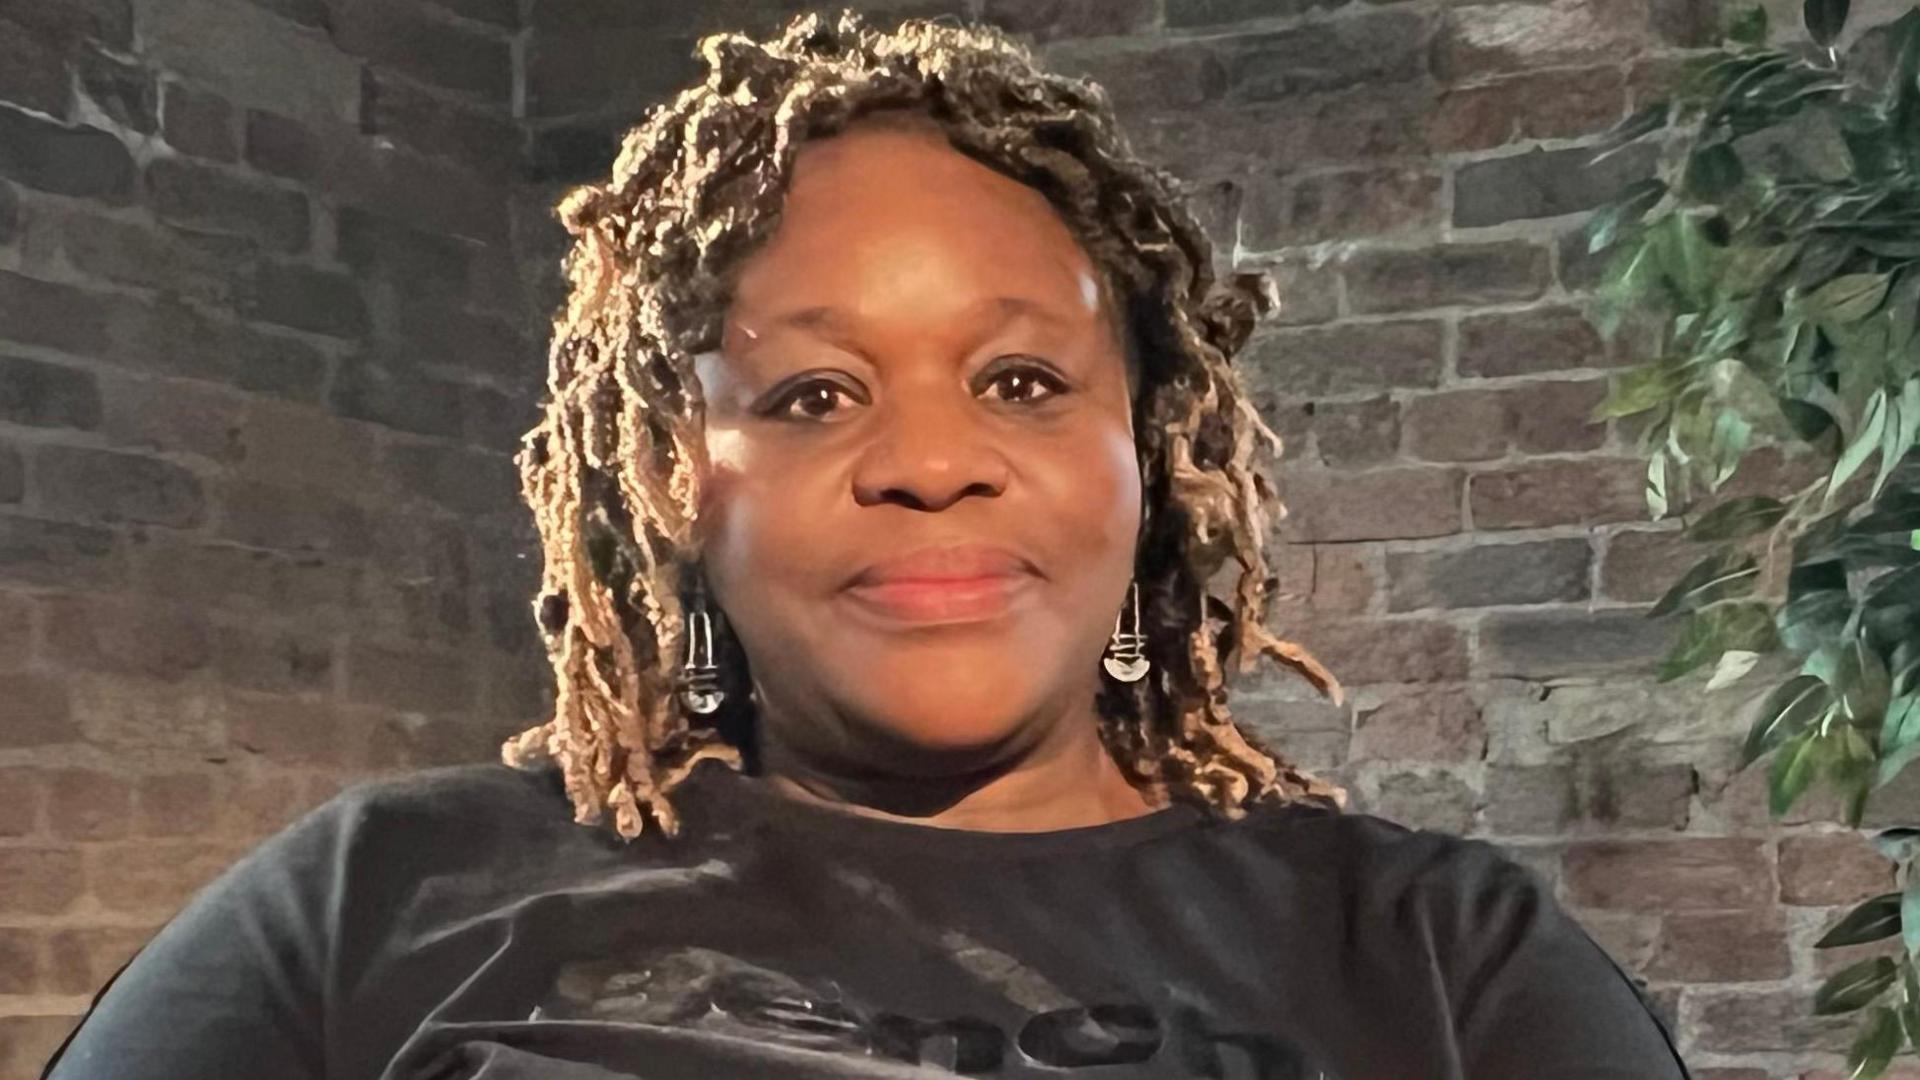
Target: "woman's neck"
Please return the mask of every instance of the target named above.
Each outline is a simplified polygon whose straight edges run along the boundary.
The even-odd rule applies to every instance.
[[[782,795],[858,814],[937,827],[998,832],[1035,832],[1104,824],[1153,812],[1160,805],[1129,782],[1100,741],[1093,718],[1083,722],[1056,725],[1057,737],[1042,741],[1010,766],[949,778],[872,775],[855,777],[821,768],[763,734],[760,768],[766,782]]]

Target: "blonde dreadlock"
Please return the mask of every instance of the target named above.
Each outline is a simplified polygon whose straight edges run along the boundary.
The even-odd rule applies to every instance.
[[[846,9],[835,18],[801,14],[768,42],[724,32],[700,40],[706,78],[652,111],[625,138],[610,181],[574,189],[557,208],[575,243],[564,264],[571,294],[555,325],[545,411],[516,458],[544,545],[544,585],[535,609],[558,684],[553,718],[506,743],[503,759],[521,768],[556,759],[581,823],[600,821],[611,808],[619,836],[638,837],[649,814],[668,835],[680,829],[670,794],[701,759],[743,760],[727,719],[684,714],[674,684],[687,630],[681,582],[697,560],[692,530],[704,468],[703,403],[691,357],[715,347],[728,298],[730,271],[776,227],[790,169],[801,144],[881,109],[916,110],[936,120],[955,148],[1044,193],[1121,292],[1141,367],[1134,408],[1147,510],[1136,570],[1154,678],[1101,691],[1102,741],[1135,784],[1238,815],[1258,800],[1344,802],[1344,793],[1266,750],[1236,727],[1227,707],[1228,672],[1247,672],[1261,654],[1297,669],[1338,701],[1339,685],[1314,659],[1263,626],[1273,588],[1264,551],[1271,510],[1285,514],[1259,458],[1277,458],[1282,444],[1244,396],[1230,361],[1278,296],[1263,273],[1214,281],[1210,241],[1184,206],[1180,180],[1135,158],[1100,86],[1039,71],[1028,48],[989,27],[913,19],[886,34]],[[1229,555],[1240,565],[1231,605],[1208,590]]]

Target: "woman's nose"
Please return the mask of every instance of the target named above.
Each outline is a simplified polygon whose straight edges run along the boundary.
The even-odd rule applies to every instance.
[[[997,496],[1004,491],[1010,470],[1006,457],[981,413],[981,403],[958,390],[915,389],[898,391],[875,411],[871,442],[864,448],[852,479],[855,502],[863,506],[892,502],[927,511],[940,511],[969,495]]]

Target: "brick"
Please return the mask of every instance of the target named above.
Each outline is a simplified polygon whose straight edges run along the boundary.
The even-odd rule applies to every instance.
[[[49,657],[65,668],[136,676],[174,682],[208,666],[212,658],[211,632],[202,617],[172,606],[75,595],[48,599],[46,629]]]
[[[1438,320],[1406,320],[1389,322],[1348,324],[1257,334],[1248,344],[1243,361],[1257,406],[1262,392],[1304,396],[1373,392],[1395,388],[1434,386],[1440,377],[1443,326]]]
[[[246,237],[276,251],[299,252],[308,248],[310,233],[308,201],[303,194],[246,180],[222,170],[175,158],[157,158],[147,166],[148,199],[156,215],[176,224]]]
[[[82,355],[105,355],[113,353],[116,339],[149,329],[153,318],[150,307],[140,302],[40,280],[0,270],[0,336],[23,344],[44,346]]]
[[[1688,823],[1692,798],[1698,781],[1691,765],[1657,765],[1628,758],[1598,757],[1583,760],[1581,778],[1581,811],[1584,819],[1610,831],[1663,829],[1682,830]]]
[[[0,994],[26,995],[39,992],[46,977],[47,966],[43,958],[44,950],[41,935],[34,930],[14,928],[0,928]]]
[[[221,317],[210,316],[186,304],[163,301],[155,305],[143,329],[150,335],[142,341],[129,334],[115,342],[111,355],[136,359],[138,366],[296,400],[315,400],[326,378],[329,362],[326,354],[306,343],[286,336],[265,333]]]
[[[37,767],[0,768],[0,837],[15,838],[33,835],[42,829],[42,809],[45,799],[43,771]],[[4,735],[4,728],[0,726],[0,735]]]
[[[1602,380],[1540,382],[1513,388],[1502,395],[1513,439],[1518,449],[1527,454],[1560,453],[1596,449],[1604,442],[1606,434],[1605,422],[1595,423],[1590,420],[1593,410],[1606,395],[1606,383]]]
[[[1485,676],[1536,678],[1616,673],[1646,674],[1667,651],[1677,628],[1669,621],[1649,621],[1638,610],[1588,612],[1520,612],[1489,615],[1480,630],[1478,673]]]
[[[204,835],[212,830],[217,819],[216,782],[214,776],[198,773],[170,773],[140,777],[135,788],[135,810],[133,824],[135,835],[146,837],[172,837]]]
[[[1125,34],[1152,27],[1158,13],[1156,0],[985,0],[983,14],[984,20],[1012,33],[1026,35],[1039,43],[1065,37],[1089,37]]]
[[[526,340],[517,327],[503,319],[473,313],[443,304],[423,301],[404,304],[398,313],[399,346],[409,362],[508,379],[520,385],[544,373],[545,361],[540,349]]]
[[[1610,67],[1565,71],[1530,72],[1471,86],[1446,87],[1440,95],[1432,125],[1433,148],[1438,151],[1466,151],[1487,149],[1518,141],[1573,138],[1604,131],[1625,115],[1625,82],[1619,69]]]
[[[525,436],[539,420],[539,403],[530,395],[502,393],[486,387],[468,386],[461,389],[464,434],[469,443],[497,453],[512,453],[520,446]]]
[[[521,23],[518,0],[427,0],[425,1],[461,17],[490,24],[505,29],[520,29]]]
[[[73,97],[64,49],[48,38],[39,35],[5,17],[0,17],[0,101],[18,105],[64,120],[70,115]]]
[[[1654,42],[1643,7],[1626,0],[1556,0],[1523,9],[1524,17],[1500,3],[1449,7],[1434,44],[1434,72],[1446,82],[1462,81],[1485,74],[1519,70],[1600,64],[1643,51]]]
[[[129,0],[45,0],[38,2],[23,0],[9,0],[0,6],[0,16],[47,38],[59,39],[60,44],[69,44],[82,39],[93,40],[126,52],[133,46],[133,14]]]
[[[1165,0],[1165,25],[1168,29],[1207,26],[1301,14],[1313,9],[1338,6],[1346,0]]]
[[[1353,750],[1354,760],[1461,761],[1478,760],[1485,751],[1486,735],[1480,708],[1462,689],[1449,687],[1401,693],[1376,707],[1358,711]]]
[[[1366,801],[1366,811],[1413,828],[1432,829],[1454,834],[1465,833],[1470,827],[1476,798],[1472,789],[1459,777],[1444,772],[1427,774],[1407,772],[1380,777],[1375,795]]]
[[[1262,250],[1327,241],[1431,232],[1443,218],[1441,177],[1426,170],[1394,167],[1312,174],[1283,185],[1275,181],[1257,187],[1244,219],[1241,242],[1251,249]]]
[[[338,212],[338,253],[341,260],[358,272],[377,275],[398,285],[413,281],[452,283],[458,292],[464,292],[473,278],[478,246],[465,240],[419,228],[353,207],[344,207]]]
[[[1773,1051],[1803,1055],[1815,1050],[1842,1051],[1851,1043],[1859,1022],[1858,1014],[1818,1017],[1811,1012],[1809,991],[1799,987],[1756,991],[1744,988],[1723,990],[1700,988],[1688,992],[1693,1052],[1736,1052],[1746,1054]]]
[[[236,109],[225,98],[178,81],[168,81],[163,88],[161,113],[163,137],[171,147],[183,154],[226,163],[237,162],[239,154]]]
[[[580,30],[537,34],[530,39],[525,60],[526,115],[535,119],[606,110],[628,110],[660,102],[698,77],[703,66],[694,58],[695,34],[682,32],[664,33],[650,26],[628,27],[588,27]]]
[[[1081,47],[1080,43],[1061,43],[1048,50],[1049,64],[1063,75],[1090,80],[1103,88],[1117,109],[1127,112],[1148,108],[1184,109],[1222,100],[1228,85],[1227,61],[1212,42],[1133,37]]]
[[[247,0],[247,2],[301,25],[325,32],[329,28],[330,20],[328,0]]]
[[[313,555],[296,556],[224,544],[181,540],[151,542],[139,553],[137,581],[142,592],[208,610],[252,614],[272,614],[298,610],[305,622],[333,626],[355,607],[356,570]]]
[[[22,1077],[37,1074],[43,1065],[77,1025],[80,1017],[71,1015],[13,1015],[0,1018],[0,1075]]]
[[[1455,174],[1453,224],[1461,228],[1489,226],[1517,220],[1554,217],[1594,208],[1616,195],[1625,186],[1652,174],[1658,148],[1651,144],[1637,144],[1595,164],[1595,150],[1590,147],[1533,151],[1463,164]]]
[[[198,680],[175,683],[135,677],[92,675],[72,680],[75,717],[86,741],[108,752],[120,751],[140,755],[167,755],[177,760],[183,755],[216,756],[221,748],[221,705]]]
[[[369,67],[363,87],[362,130],[367,133],[388,136],[428,156],[448,158],[494,178],[508,179],[518,161],[521,134],[508,117],[458,104],[422,90],[407,81]],[[609,154],[605,163],[610,166],[613,158]]]
[[[345,765],[362,760],[372,728],[365,712],[332,704],[250,694],[237,702],[228,721],[231,748],[246,755],[257,755],[276,765]]]
[[[460,384],[404,372],[392,372],[362,360],[343,365],[334,385],[330,406],[342,416],[416,434],[458,438],[464,430]]]
[[[332,39],[343,51],[432,84],[493,104],[506,105],[512,95],[513,64],[508,43],[499,38],[466,30],[452,24],[422,17],[417,9],[385,0],[333,0],[329,7]]]
[[[300,121],[257,110],[246,110],[244,127],[246,163],[272,175],[297,180],[313,180],[318,178],[321,167],[321,151],[315,136]]]
[[[42,847],[0,847],[0,911],[8,915],[58,915],[75,903],[84,892],[84,880],[79,852],[69,849]]]
[[[1405,405],[1403,426],[1406,446],[1411,456],[1429,461],[1446,462],[1481,461],[1501,457],[1507,452],[1509,415],[1505,397],[1499,393],[1471,390],[1424,395],[1414,398]]]
[[[1739,838],[1692,838],[1672,840],[1575,842],[1568,847],[1564,856],[1566,897],[1571,904],[1610,909],[1621,908],[1665,913],[1760,907],[1772,900],[1773,867],[1763,841]]]
[[[1781,838],[1779,849],[1780,902],[1787,904],[1816,906],[1849,904],[1895,888],[1893,864],[1876,850],[1865,837],[1857,833],[1793,836]]]
[[[244,461],[240,471],[247,479],[289,487],[312,485],[348,495],[368,495],[370,477],[382,475],[373,430],[362,424],[341,418],[320,409],[267,400],[257,400],[248,405],[239,445]]]
[[[1637,520],[1647,516],[1644,496],[1645,466],[1637,461],[1593,458],[1589,459],[1543,461],[1507,469],[1477,473],[1471,478],[1469,498],[1474,527],[1480,529],[1531,528],[1559,525],[1604,523]]]
[[[1465,636],[1457,627],[1435,621],[1397,619],[1380,621],[1317,621],[1289,629],[1289,636],[1327,665],[1344,684],[1355,685],[1379,683],[1425,683],[1464,679],[1468,668]]]
[[[460,656],[441,652],[354,642],[349,647],[347,662],[347,693],[350,700],[410,711],[449,712],[470,708],[474,698],[473,673]]]
[[[1544,307],[1515,312],[1492,313],[1462,318],[1459,329],[1458,369],[1463,376],[1497,377],[1613,365],[1596,330],[1580,311],[1572,308]]]
[[[368,312],[356,282],[347,275],[302,265],[263,261],[258,267],[245,314],[255,319],[315,333],[350,339],[363,338],[371,328]]]
[[[402,486],[445,509],[476,516],[503,511],[515,505],[518,495],[518,472],[509,460],[492,454],[425,443],[403,443],[390,447],[387,457],[389,467]]]
[[[38,504],[44,513],[63,519],[102,524],[133,522],[191,529],[206,518],[206,496],[200,481],[190,472],[172,463],[144,456],[71,447],[47,446],[37,452],[34,466]]]
[[[98,388],[92,375],[84,371],[22,358],[0,355],[0,421],[34,427],[61,427],[92,431],[99,426],[101,408]]]
[[[57,220],[61,247],[75,267],[101,280],[160,290],[220,304],[231,303],[256,253],[251,241],[238,237],[146,224],[82,213],[69,213]]]
[[[74,741],[78,734],[73,723],[70,700],[66,685],[50,675],[21,672],[16,674],[0,674],[0,747],[15,748],[51,745]]]
[[[0,181],[0,246],[11,245],[22,232],[21,223],[20,200],[12,186]]]
[[[331,685],[334,669],[332,644],[329,640],[297,632],[273,629],[220,627],[213,636],[214,667],[222,684],[242,689],[290,693],[326,691]]]
[[[239,439],[242,398],[221,388],[184,382],[168,382],[112,377],[101,380],[105,413],[101,430],[121,446],[175,454],[184,452],[222,463],[236,461],[243,455]]]
[[[1390,552],[1386,561],[1389,583],[1388,610],[1398,612],[1430,607],[1454,608],[1585,600],[1591,551],[1583,537],[1508,544],[1485,544],[1456,550]]]
[[[619,150],[618,136],[603,124],[564,124],[544,127],[531,133],[528,151],[527,179],[537,184],[588,182],[608,175]]]
[[[348,500],[311,487],[285,487],[242,480],[227,487],[224,498],[226,510],[218,531],[220,538],[248,545],[289,552],[325,552],[352,557],[368,552],[366,514]]]
[[[111,840],[123,838],[127,833],[132,810],[132,790],[129,778],[92,769],[56,769],[49,772],[48,816],[52,835],[57,839],[73,841]]]
[[[1530,300],[1542,294],[1549,277],[1547,250],[1522,241],[1482,244],[1448,244],[1425,249],[1367,251],[1351,256],[1344,268],[1350,309],[1357,313],[1389,313],[1441,307]]]
[[[89,126],[70,127],[9,109],[0,109],[0,178],[9,179],[35,190],[118,205],[128,202],[133,192],[135,170],[133,160],[127,149],[114,134]]]
[[[11,447],[0,445],[0,504],[18,504],[23,500],[25,489],[25,464],[19,452]]]
[[[35,605],[31,597],[0,592],[0,671],[18,671],[27,668],[31,656]]]
[[[1482,822],[1489,831],[1502,836],[1561,836],[1576,819],[1579,807],[1573,770],[1564,765],[1523,765],[1493,764],[1487,768]]]
[[[1361,14],[1336,20],[1311,21],[1275,31],[1246,33],[1224,39],[1222,46],[1227,77],[1226,96],[1233,101],[1267,101],[1288,99],[1298,95],[1418,79],[1426,73],[1425,53],[1431,29],[1428,19],[1413,12],[1392,11]]]
[[[1389,398],[1381,397],[1357,402],[1328,402],[1314,407],[1313,426],[1316,447],[1323,462],[1331,466],[1346,468],[1378,464],[1388,461],[1396,455],[1400,430],[1398,405]]]
[[[87,47],[79,54],[76,70],[82,91],[102,112],[122,127],[150,135],[159,130],[159,92],[152,73],[139,65],[120,60],[93,47]]]
[[[194,81],[240,106],[261,109],[296,119],[356,123],[360,87],[360,65],[317,34],[256,5],[235,0],[140,0],[142,41],[149,57],[164,69]],[[219,49],[207,48],[211,40],[223,43]]]
[[[1677,528],[1659,531],[1639,530],[1616,532],[1608,539],[1601,570],[1601,590],[1610,599],[1635,602],[1652,602],[1667,591],[1683,572],[1705,557],[1707,549],[1688,539]]]
[[[54,977],[52,992],[90,995],[96,992],[151,939],[152,931],[137,927],[91,927],[55,931],[50,936],[48,944]]]
[[[1290,511],[1281,528],[1291,542],[1408,539],[1449,535],[1461,531],[1460,496],[1462,477],[1450,469],[1411,467],[1346,473],[1323,470],[1296,470],[1286,473],[1283,494]]]
[[[1651,979],[1693,982],[1730,983],[1774,980],[1787,977],[1792,971],[1786,945],[1786,932],[1778,909],[1722,912],[1674,912],[1665,917],[1657,943],[1643,974]]]
[[[92,585],[109,585],[125,577],[125,565],[115,546],[112,532],[93,527],[8,515],[0,516],[0,582],[33,585],[48,585],[71,588]]]
[[[142,841],[90,847],[86,854],[91,895],[108,911],[149,916],[172,915],[233,861],[233,852],[223,847],[188,841]]]

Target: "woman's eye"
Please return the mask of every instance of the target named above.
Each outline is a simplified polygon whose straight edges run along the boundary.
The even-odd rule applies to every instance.
[[[1063,380],[1044,369],[1033,365],[1019,365],[1004,368],[990,377],[988,385],[1003,387],[1002,399],[1011,403],[1024,404],[1040,401],[1065,392],[1067,387]]]
[[[828,380],[814,379],[797,385],[776,399],[768,409],[768,414],[777,418],[800,418],[816,420],[826,419],[834,413],[835,397],[855,398],[853,394],[844,387]]]

